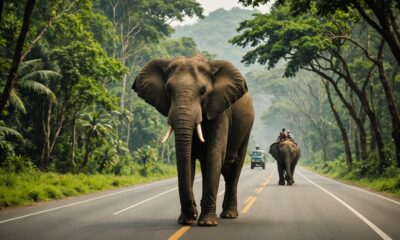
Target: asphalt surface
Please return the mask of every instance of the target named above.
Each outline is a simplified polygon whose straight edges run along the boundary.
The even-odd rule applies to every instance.
[[[243,169],[239,185],[239,218],[234,220],[220,219],[218,227],[200,227],[196,225],[182,227],[176,223],[180,211],[176,178],[139,186],[125,188],[40,204],[34,206],[0,210],[0,239],[108,239],[261,239],[400,239],[400,202],[325,178],[298,167],[294,177],[296,182],[294,186],[279,186],[275,164],[268,164],[265,170],[259,169]],[[194,187],[196,201],[199,202],[201,195],[201,176],[197,176]],[[221,212],[224,185],[221,178],[219,190],[217,214]]]

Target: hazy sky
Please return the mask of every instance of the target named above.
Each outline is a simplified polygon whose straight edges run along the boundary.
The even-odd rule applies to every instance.
[[[197,0],[202,6],[204,10],[204,14],[205,16],[209,14],[209,12],[211,12],[217,9],[222,8],[229,10],[234,7],[246,8],[244,6],[239,3],[238,4],[238,0]],[[184,22],[180,23],[173,23],[173,25],[181,25],[193,23],[198,19],[195,18],[186,18]],[[260,11],[264,12],[268,11],[269,7],[267,6],[264,6],[256,8]],[[251,7],[247,7],[247,9],[252,9]]]
[[[208,15],[208,13],[215,10],[219,8],[223,8],[227,10],[231,9],[233,7],[238,7],[245,8],[242,4],[238,3],[238,0],[197,0],[197,2],[199,2],[201,4],[205,11],[205,15]],[[256,8],[263,12],[267,11],[268,7],[264,6],[260,8]],[[248,8],[251,9],[251,7]]]

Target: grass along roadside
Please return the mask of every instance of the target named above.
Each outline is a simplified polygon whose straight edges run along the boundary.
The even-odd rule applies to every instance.
[[[347,171],[347,168],[344,166],[336,166],[339,164],[335,161],[330,162],[324,164],[326,165],[302,165],[302,167],[317,173],[324,176],[352,185],[364,188],[375,191],[383,192],[393,197],[400,198],[400,171],[394,170],[389,174],[385,174],[382,176],[360,176],[357,171]]]
[[[62,174],[51,172],[32,171],[30,172],[14,173],[0,172],[0,209],[12,206],[22,206],[31,204],[35,202],[45,201],[96,192],[98,191],[139,184],[165,179],[177,176],[175,165],[169,165],[163,164],[160,166],[161,172],[149,172],[146,177],[138,173],[131,176],[104,175],[98,174],[93,175],[81,174]]]

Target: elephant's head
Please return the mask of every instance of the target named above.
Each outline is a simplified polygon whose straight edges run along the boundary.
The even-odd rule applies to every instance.
[[[201,56],[196,56],[191,58],[179,57],[169,60],[153,60],[146,64],[137,77],[132,87],[139,96],[152,105],[162,114],[168,117],[169,128],[163,140],[166,141],[173,131],[175,132],[176,152],[178,167],[178,171],[179,183],[185,185],[180,187],[181,203],[190,200],[191,188],[188,184],[191,177],[190,171],[191,149],[192,139],[197,137],[200,141],[204,142],[201,123],[204,118],[213,119],[223,112],[247,92],[247,88],[244,78],[236,68],[228,61],[218,60],[209,61]],[[193,135],[195,128],[198,136]],[[182,194],[187,196],[182,200]]]
[[[199,139],[203,141],[202,133],[200,124],[205,116],[208,120],[214,118],[224,111],[248,91],[244,78],[236,68],[229,62],[220,60],[210,61],[201,56],[196,56],[191,58],[182,57],[178,57],[171,60],[154,60],[145,65],[145,66],[137,77],[132,87],[138,94],[142,98],[147,102],[152,105],[162,114],[168,117],[169,131],[164,139],[164,142],[175,129],[175,134],[190,132],[197,128]]]

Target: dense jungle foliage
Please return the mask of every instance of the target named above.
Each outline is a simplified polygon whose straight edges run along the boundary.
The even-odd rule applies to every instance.
[[[190,56],[201,53],[210,56],[196,47],[196,43],[191,38],[167,39],[174,29],[169,25],[173,21],[180,21],[186,16],[202,17],[202,9],[199,4],[191,0],[176,1],[120,0],[97,0],[39,1],[1,1],[0,48],[0,76],[1,102],[7,102],[1,109],[0,134],[0,165],[4,171],[17,172],[32,168],[63,173],[97,173],[123,175],[131,175],[138,171],[164,171],[158,163],[174,163],[173,140],[164,145],[159,144],[159,139],[166,125],[155,110],[132,94],[131,87],[134,78],[142,66],[151,59],[159,57],[170,57],[180,55]],[[11,77],[16,57],[15,52],[21,44],[21,37],[25,28],[26,36],[22,44],[20,64],[15,74]],[[25,20],[29,20],[30,24],[26,27]],[[30,8],[32,13],[27,17]]]

